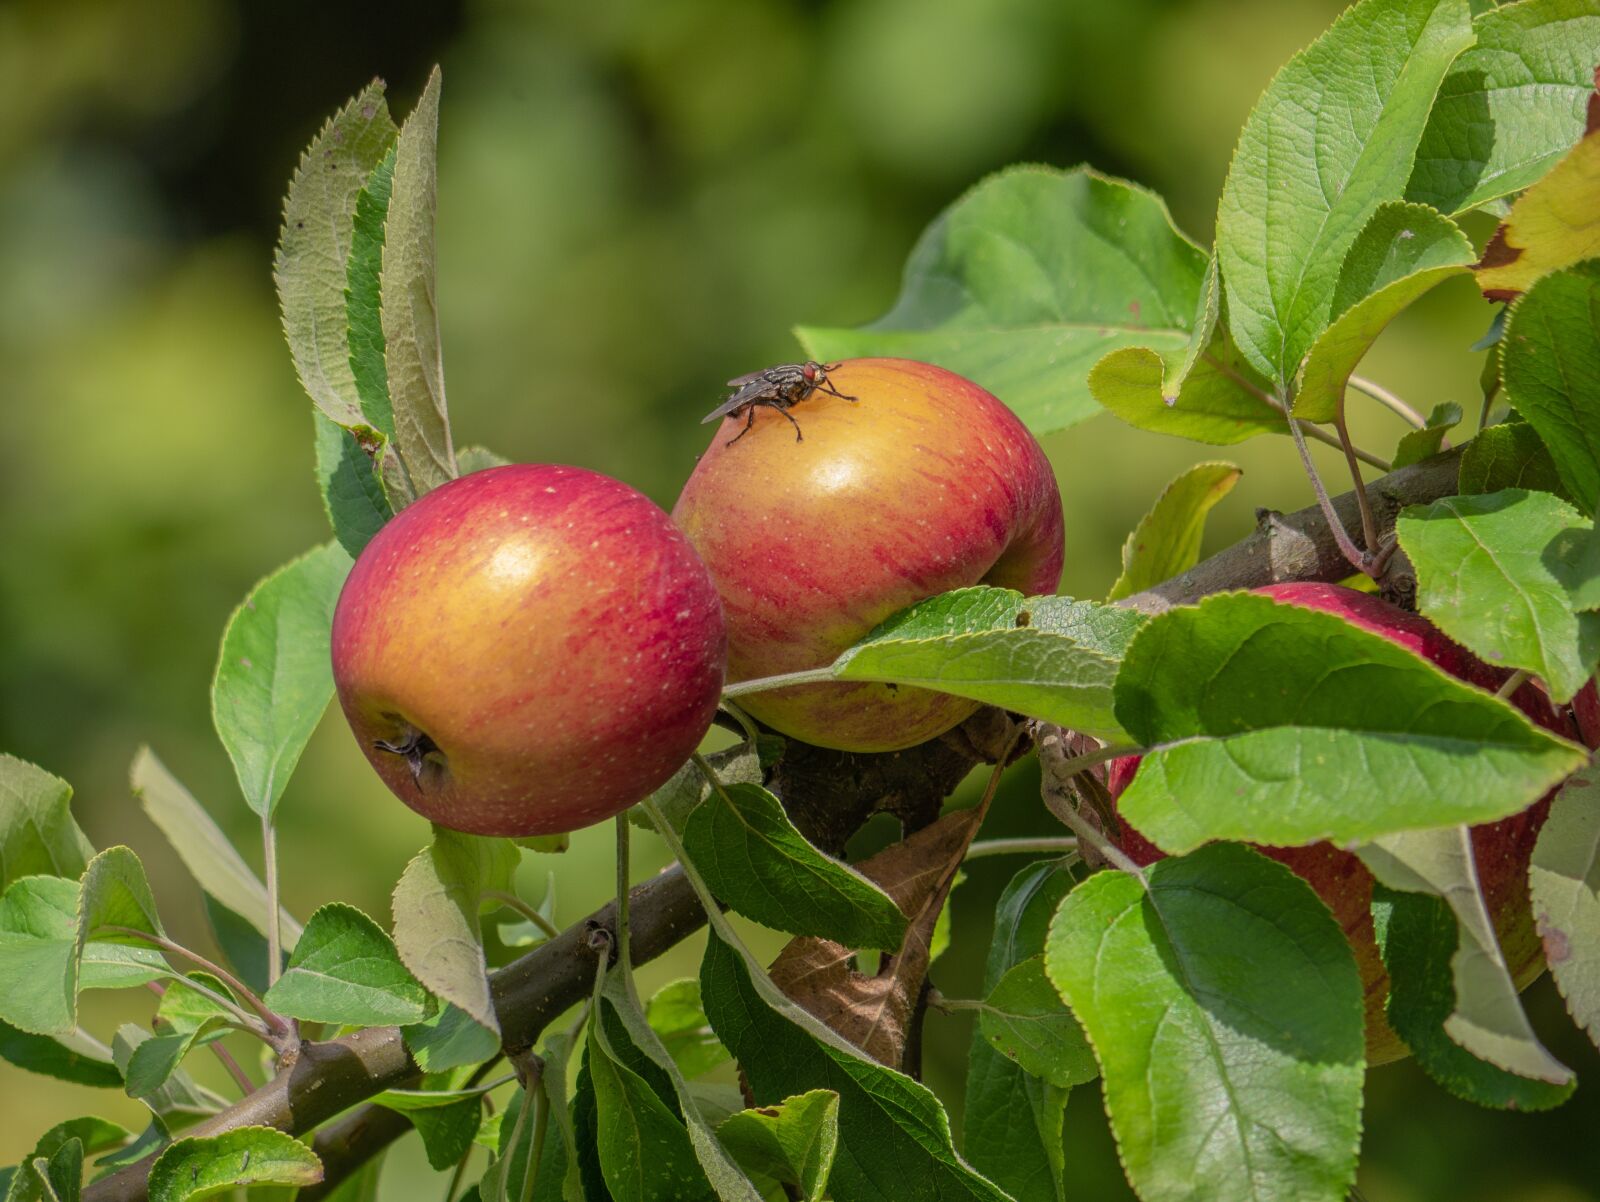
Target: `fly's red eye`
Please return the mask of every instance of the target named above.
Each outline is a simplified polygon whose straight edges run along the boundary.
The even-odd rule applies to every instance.
[[[804,378],[808,383],[814,380],[817,373],[814,366],[808,364],[803,367],[802,373]]]

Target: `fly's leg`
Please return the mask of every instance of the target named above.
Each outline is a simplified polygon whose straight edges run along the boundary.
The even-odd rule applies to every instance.
[[[800,426],[789,411],[787,407],[779,406],[774,406],[794,427],[796,431],[796,442],[804,441]]]
[[[853,402],[857,402],[859,398],[855,396],[841,393],[829,381],[823,381],[818,384],[819,388],[840,399],[844,399]]]
[[[741,438],[751,429],[756,411],[755,406],[752,405],[747,411],[747,419],[744,426],[736,436],[728,441],[725,445],[730,446],[737,442]]]

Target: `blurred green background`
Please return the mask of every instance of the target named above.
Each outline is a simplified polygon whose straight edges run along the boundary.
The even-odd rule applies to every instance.
[[[208,686],[226,615],[259,576],[328,535],[311,478],[310,412],[280,338],[269,269],[282,193],[299,153],[326,115],[374,74],[388,78],[396,113],[406,112],[434,61],[445,68],[438,245],[444,343],[456,437],[518,459],[585,464],[631,481],[668,507],[706,439],[699,422],[731,375],[796,357],[794,323],[857,324],[889,307],[909,245],[935,213],[988,171],[1017,160],[1091,164],[1155,188],[1190,235],[1207,244],[1236,129],[1274,70],[1340,10],[1325,0],[635,0],[334,5],[310,0],[15,0],[0,6],[0,454],[0,745],[73,781],[79,817],[97,846],[126,841],[145,857],[170,926],[205,944],[197,892],[127,792],[127,763],[148,741],[254,858],[260,839],[210,727]],[[1371,1075],[1362,1184],[1371,1202],[1600,1199],[1600,1060],[1571,1027],[1547,981],[1529,995],[1537,1024],[1585,1083],[1555,1115],[1489,1114],[1450,1099],[1407,1063]],[[1170,476],[1202,458],[1232,458],[1246,476],[1212,521],[1213,548],[1247,532],[1256,506],[1294,509],[1310,501],[1287,442],[1264,440],[1217,452],[1099,420],[1047,440],[1071,516],[1064,593],[1098,597],[1115,577],[1121,540]],[[388,921],[388,891],[427,827],[383,791],[333,713],[314,739],[280,809],[286,899],[299,915],[338,898]],[[1480,356],[1463,354],[1490,316],[1463,280],[1410,312],[1380,344],[1366,370],[1422,408],[1455,399],[1475,414]],[[142,1127],[139,1109],[120,1095],[69,1088],[0,1064],[0,1162],[15,1161],[50,1123],[90,1110]],[[934,975],[952,997],[976,991],[993,901],[1015,863],[976,863],[954,899],[956,944]],[[553,869],[563,925],[609,897],[610,830],[581,832],[567,856],[527,866],[525,888],[536,899]],[[1092,1087],[1068,1108],[1069,1174],[1078,1198],[1127,1197]],[[967,1021],[931,1017],[927,1070],[958,1122]],[[996,809],[991,834],[1047,831],[1027,768],[1017,769]],[[414,1145],[400,1147],[385,1170],[386,1198],[443,1198]],[[93,1029],[150,1017],[144,995],[115,996],[86,1008]],[[1401,428],[1388,414],[1360,412],[1356,438],[1387,456]],[[695,970],[696,942],[643,974],[645,989]],[[661,863],[660,847],[643,838],[641,872]],[[227,1089],[213,1063],[195,1060],[201,1079]]]

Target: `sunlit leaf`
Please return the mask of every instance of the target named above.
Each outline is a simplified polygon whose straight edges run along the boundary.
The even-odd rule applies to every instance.
[[[1206,518],[1212,508],[1230,492],[1242,474],[1237,465],[1217,462],[1197,464],[1170,482],[1157,501],[1129,535],[1122,552],[1123,569],[1108,595],[1108,601],[1121,599],[1162,582],[1192,567],[1198,560]]]
[[[264,997],[267,1005],[280,1014],[312,1021],[360,1026],[416,1023],[428,1015],[429,996],[403,964],[393,942],[378,924],[356,908],[333,902],[318,909],[312,916],[285,969]]]
[[[149,1202],[187,1202],[244,1187],[260,1185],[311,1186],[322,1180],[323,1166],[309,1146],[275,1128],[248,1125],[215,1136],[179,1139],[167,1148],[151,1167],[148,1185]]]

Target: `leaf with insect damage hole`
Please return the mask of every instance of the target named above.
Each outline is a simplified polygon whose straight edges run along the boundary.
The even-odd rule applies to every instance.
[[[1589,768],[1568,782],[1555,799],[1535,846],[1529,876],[1534,915],[1549,968],[1574,1020],[1582,1026],[1596,1046],[1600,1048],[1600,773]]]
[[[148,1202],[188,1202],[239,1188],[259,1185],[310,1186],[323,1180],[323,1163],[310,1148],[292,1136],[270,1127],[241,1127],[212,1137],[195,1137],[176,1140],[156,1160],[149,1171]]]
[[[1119,600],[1167,580],[1193,567],[1198,560],[1206,518],[1212,508],[1231,491],[1243,472],[1236,465],[1222,462],[1196,464],[1170,482],[1156,502],[1129,535],[1122,550],[1123,569],[1107,596],[1108,601]]]
[[[1456,214],[1526,189],[1546,173],[1584,133],[1586,109],[1593,94],[1592,75],[1600,57],[1600,5],[1594,0],[1528,0],[1482,11],[1473,22],[1476,43],[1457,58],[1441,85],[1416,155],[1406,198]]]
[[[1468,0],[1364,0],[1346,11],[1315,43],[1292,58],[1273,80],[1244,125],[1222,194],[1217,221],[1217,251],[1229,329],[1247,361],[1285,394],[1316,340],[1338,315],[1334,308],[1341,269],[1349,249],[1380,204],[1400,199],[1435,96],[1451,64],[1473,41]]]
[[[925,232],[908,259],[901,293],[893,308],[879,320],[857,330],[801,328],[798,337],[814,358],[829,360],[867,355],[899,356],[931,362],[969,377],[1004,400],[1037,435],[1063,429],[1094,415],[1097,407],[1085,381],[1094,362],[1118,347],[1182,348],[1187,342],[1205,268],[1205,255],[1175,228],[1163,203],[1150,192],[1081,167],[1066,172],[1032,166],[1010,168],[983,181],[943,213]]]
[[[898,1069],[904,1056],[916,1002],[929,967],[932,931],[977,824],[976,811],[961,811],[947,815],[859,864],[861,873],[878,884],[906,914],[909,923],[896,951],[884,960],[877,974],[870,977],[855,968],[855,948],[829,939],[805,937],[792,941],[770,966],[770,977],[776,986],[815,1017],[879,1062]]]
[[[1332,615],[1252,594],[1231,592],[1151,617],[1134,637],[1116,683],[1117,714],[1135,741],[1149,749],[1117,807],[1130,823],[1164,850],[1180,854],[1213,839],[1239,839],[1286,846],[1326,840],[1359,841],[1417,827],[1498,820],[1524,808],[1582,763],[1580,750],[1542,730],[1509,704],[1455,678],[1405,649]]]
[[[318,412],[313,413],[316,478],[330,525],[338,542],[352,558],[358,556],[366,544],[393,515],[394,511],[370,456],[355,435]]]
[[[835,677],[912,685],[999,706],[1110,740],[1123,736],[1112,712],[1112,687],[1121,653],[1144,618],[1131,610],[1063,597],[1026,598],[1013,590],[981,586],[953,591],[921,602],[888,619],[840,656],[833,666]]]
[[[435,220],[437,181],[436,148],[441,76],[436,66],[416,106],[399,132],[390,198],[385,225],[380,294],[388,392],[392,407],[396,446],[413,490],[419,496],[458,475],[448,420],[436,299]]]
[[[1444,498],[1429,505],[1407,507],[1395,524],[1400,544],[1417,568],[1419,610],[1450,636],[1493,665],[1527,670],[1544,680],[1554,701],[1564,703],[1586,684],[1600,659],[1600,613],[1574,612],[1580,547],[1592,536],[1593,524],[1552,494],[1512,489],[1482,496]]]
[[[330,119],[304,153],[289,189],[274,270],[285,335],[302,384],[320,410],[339,425],[360,430],[369,426],[351,369],[345,291],[357,197],[397,135],[384,99],[382,81],[374,81]]]
[[[1049,977],[1083,1025],[1104,1074],[1106,1108],[1129,1181],[1146,1202],[1217,1198],[1254,1202],[1342,1202],[1355,1174],[1364,1070],[1362,986],[1350,946],[1326,907],[1303,880],[1266,856],[1237,844],[1217,843],[1182,857],[1160,860],[1141,878],[1115,870],[1096,873],[1064,897],[1052,923],[1044,958]]]
[[[1476,1057],[1522,1077],[1563,1087],[1573,1080],[1572,1073],[1542,1046],[1524,1014],[1480,886],[1468,827],[1461,826],[1432,830],[1416,830],[1388,835],[1355,850],[1382,885],[1401,892],[1430,894],[1443,899],[1456,919],[1460,942],[1450,962],[1455,996],[1453,1011],[1443,1020],[1443,1029],[1449,1038]]]
[[[257,584],[228,621],[212,686],[212,715],[217,732],[232,761],[247,804],[257,815],[270,820],[305,746],[334,693],[329,649],[332,613],[352,561],[338,544],[326,544],[295,560]]]

